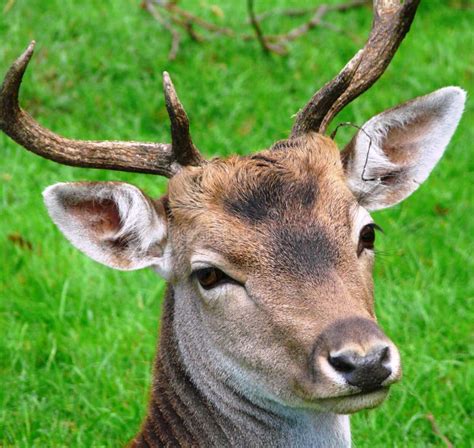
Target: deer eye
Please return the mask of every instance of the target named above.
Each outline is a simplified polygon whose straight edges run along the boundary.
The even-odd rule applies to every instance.
[[[372,224],[365,225],[362,229],[360,233],[358,247],[358,257],[361,253],[365,249],[373,250],[376,237],[375,230],[383,230],[379,226],[374,223],[370,223]]]
[[[206,267],[208,268],[203,268],[196,271],[193,274],[201,286],[203,288],[207,290],[211,289],[223,283],[232,281],[232,279],[219,269],[212,267]]]

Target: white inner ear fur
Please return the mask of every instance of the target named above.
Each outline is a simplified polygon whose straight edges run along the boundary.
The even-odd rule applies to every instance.
[[[458,87],[446,87],[393,108],[374,117],[365,124],[345,150],[344,161],[348,185],[361,204],[369,210],[375,210],[391,206],[401,201],[411,194],[428,176],[443,154],[460,120],[464,107],[466,93]]]
[[[165,277],[169,268],[169,252],[166,247],[167,228],[166,213],[156,209],[151,200],[144,195],[139,189],[129,184],[115,182],[85,183],[61,183],[48,187],[43,194],[45,203],[52,219],[70,242],[76,247],[94,260],[111,267],[122,270],[132,270],[154,265],[156,270]]]

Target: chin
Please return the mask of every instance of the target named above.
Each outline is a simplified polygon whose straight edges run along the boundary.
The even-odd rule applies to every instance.
[[[380,405],[386,398],[389,392],[389,388],[382,388],[375,391],[364,393],[360,393],[352,395],[324,399],[321,403],[322,407],[326,410],[338,414],[351,414],[361,410],[374,408]]]

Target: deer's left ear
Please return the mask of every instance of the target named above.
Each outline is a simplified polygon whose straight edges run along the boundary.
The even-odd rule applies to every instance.
[[[393,108],[375,116],[365,124],[343,151],[341,155],[349,187],[359,201],[360,204],[369,210],[377,210],[391,206],[403,200],[418,188],[426,179],[443,154],[460,120],[464,107],[466,93],[460,87],[446,87]]]

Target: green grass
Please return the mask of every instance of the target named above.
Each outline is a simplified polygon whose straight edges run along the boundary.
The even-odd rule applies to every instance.
[[[146,409],[164,283],[149,271],[118,273],[92,262],[70,246],[49,220],[42,203],[41,190],[58,181],[117,179],[134,183],[156,197],[165,191],[166,181],[152,176],[69,168],[46,161],[18,147],[0,134],[0,445],[24,447],[120,446],[135,434]],[[314,91],[342,67],[359,45],[327,29],[318,29],[292,44],[289,56],[265,58],[255,44],[219,38],[200,45],[185,39],[176,62],[167,61],[170,38],[139,6],[138,0],[75,1],[69,0],[6,1],[12,8],[0,12],[0,72],[34,39],[38,41],[37,51],[23,85],[23,104],[40,122],[70,137],[169,141],[168,124],[161,92],[161,71],[169,70],[190,116],[195,143],[209,156],[252,152],[286,136],[295,113]],[[471,446],[473,435],[472,413],[474,401],[472,342],[474,283],[473,277],[474,113],[471,101],[444,159],[420,190],[400,206],[374,215],[387,233],[379,240],[379,257],[375,273],[378,319],[401,350],[405,377],[382,407],[352,417],[355,447],[414,447],[445,446],[425,416],[432,413],[441,432],[457,447]],[[403,101],[446,85],[458,85],[473,90],[473,9],[460,9],[461,1],[424,0],[411,31],[387,72],[375,86],[335,119],[361,124],[374,114]],[[371,19],[368,9],[332,16],[331,20],[362,37],[367,35]],[[244,1],[223,3],[224,21],[238,25],[244,18]],[[203,16],[211,17],[210,1],[186,1],[181,4]],[[258,9],[274,5],[305,5],[304,0],[257,1]],[[289,21],[273,19],[265,25],[268,32],[292,25]],[[350,136],[346,129],[337,136],[341,146]],[[18,235],[32,246],[18,244]]]

